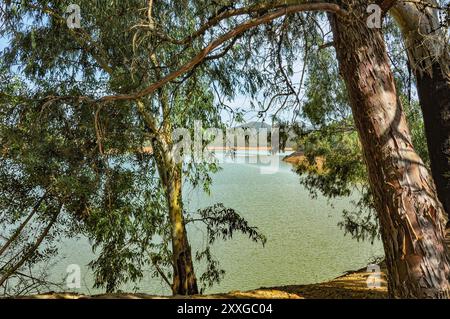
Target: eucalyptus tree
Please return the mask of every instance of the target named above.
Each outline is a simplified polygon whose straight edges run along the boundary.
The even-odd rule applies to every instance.
[[[424,118],[427,140],[431,163],[431,169],[439,197],[447,213],[450,214],[450,122],[449,118],[450,110],[450,50],[448,30],[449,18],[449,3],[446,8],[444,1],[427,0],[418,2],[411,2],[395,1],[390,11],[401,29],[411,68],[415,75],[417,84],[417,89]]]
[[[368,26],[367,1],[337,1],[335,7],[329,7],[329,18],[333,34],[333,43],[339,63],[339,72],[342,76],[346,87],[356,130],[360,142],[374,206],[377,216],[385,251],[389,282],[389,290],[392,296],[401,298],[422,297],[447,298],[449,290],[449,264],[443,229],[444,211],[437,194],[433,180],[422,160],[414,148],[404,109],[396,85],[387,53],[382,30]],[[358,143],[353,135],[353,146]],[[290,6],[295,7],[295,3],[289,1]]]
[[[433,180],[413,147],[404,111],[396,90],[394,79],[390,67],[381,30],[370,28],[367,24],[367,1],[339,1],[335,3],[300,3],[296,1],[280,2],[262,2],[242,8],[237,4],[219,13],[205,25],[210,28],[215,21],[242,14],[256,14],[252,19],[238,24],[227,33],[213,40],[188,62],[168,75],[160,81],[133,95],[138,96],[151,93],[172,80],[196,67],[217,47],[248,29],[273,20],[285,15],[301,11],[320,10],[332,13],[330,17],[336,50],[342,76],[346,85],[355,125],[361,143],[385,249],[389,275],[389,285],[391,294],[396,297],[447,297],[449,268],[442,224],[443,208],[437,197]],[[127,99],[133,96],[121,96],[115,98]]]
[[[96,92],[90,96],[75,94],[65,96],[58,94],[52,101],[76,101],[98,106],[112,104],[134,105],[145,122],[147,132],[151,135],[155,130],[152,117],[159,119],[164,129],[164,111],[153,110],[155,98],[159,109],[163,108],[165,96],[174,87],[187,85],[204,70],[210,82],[218,81],[223,91],[233,95],[232,81],[240,77],[236,72],[227,73],[228,81],[219,71],[236,71],[238,66],[245,65],[256,50],[252,30],[270,30],[274,25],[286,29],[295,24],[287,16],[299,18],[298,12],[323,11],[329,12],[340,70],[346,85],[353,116],[364,156],[387,259],[390,293],[396,297],[448,297],[448,276],[449,268],[441,223],[442,207],[437,197],[433,182],[413,146],[401,103],[398,97],[386,52],[381,30],[369,28],[366,24],[367,1],[339,1],[335,3],[306,3],[294,0],[284,1],[231,2],[225,1],[199,2],[195,1],[155,2],[149,1],[145,7],[145,22],[121,20],[127,27],[120,29],[127,41],[119,42],[110,18],[104,32],[92,32],[91,39],[82,32],[81,45],[87,46],[95,65],[112,76],[108,92]],[[190,259],[184,255],[179,260],[183,270],[181,284],[174,283],[183,293],[196,291]],[[134,33],[133,49],[132,61],[123,58],[122,53],[130,49],[117,44],[130,42],[130,33],[125,31],[136,26],[144,36]],[[298,97],[297,91],[289,85],[283,65],[278,65],[275,79],[284,78],[291,96]],[[178,236],[184,253],[188,252],[185,231],[172,232],[172,240]],[[233,56],[233,48],[244,55],[234,65],[230,65],[227,53]],[[256,91],[267,77],[255,76],[256,85],[249,84],[247,91]],[[170,163],[167,175],[169,180],[179,175]],[[153,140],[154,146],[169,144],[171,139]],[[239,40],[247,31],[250,39],[241,43],[247,46],[239,47]],[[217,68],[214,61],[223,57],[226,61]],[[168,204],[174,198],[165,188]],[[250,68],[244,75],[252,75],[257,68]],[[129,65],[132,77],[121,67]],[[284,53],[282,44],[277,54]],[[146,39],[156,40],[148,45]],[[161,162],[172,163],[170,158]],[[146,69],[147,65],[154,66],[151,70]],[[177,225],[184,225],[178,218]],[[111,14],[106,10],[100,14]],[[174,254],[175,261],[180,255]]]
[[[203,69],[158,89],[156,94],[123,99],[119,98],[103,99],[99,97],[129,95],[159,80],[179,62],[187,61],[197,49],[188,41],[184,47],[159,40],[154,31],[158,23],[163,23],[173,38],[190,34],[195,26],[193,14],[185,11],[186,4],[179,1],[152,2],[152,1],[103,2],[78,1],[82,13],[81,28],[68,28],[66,10],[72,1],[39,1],[19,2],[9,1],[2,5],[2,19],[1,36],[10,41],[1,53],[9,78],[20,78],[25,88],[11,92],[2,89],[3,128],[2,133],[3,151],[2,164],[5,169],[5,179],[12,179],[19,185],[3,190],[4,205],[2,209],[6,222],[16,228],[5,240],[8,246],[23,234],[22,219],[30,226],[35,219],[28,219],[26,214],[32,214],[61,228],[70,236],[86,234],[100,250],[98,258],[91,263],[96,276],[95,286],[106,286],[107,291],[117,290],[122,283],[137,280],[143,276],[144,266],[149,265],[170,287],[174,294],[194,294],[199,292],[186,225],[200,220],[206,227],[208,239],[206,248],[195,255],[198,260],[207,259],[207,270],[200,278],[207,286],[219,281],[223,273],[210,251],[211,244],[218,238],[229,239],[237,230],[247,234],[252,240],[264,243],[265,238],[234,211],[219,204],[196,212],[187,212],[182,201],[182,180],[184,176],[194,187],[203,187],[207,192],[211,181],[209,173],[218,170],[216,163],[199,161],[186,164],[175,160],[174,155],[177,140],[172,140],[172,133],[178,128],[187,127],[190,136],[195,120],[201,120],[206,127],[221,127],[220,109],[216,106]],[[30,257],[25,248],[15,264],[2,272],[2,283],[23,266],[22,260]],[[60,214],[50,214],[49,198],[53,200]],[[34,192],[33,198],[24,201],[25,197],[22,187]],[[38,252],[41,241],[39,236],[32,252]],[[24,204],[21,210],[8,201]],[[152,152],[142,151],[149,142]],[[156,20],[153,16],[159,16],[163,21]],[[38,199],[45,195],[45,202]]]
[[[345,17],[334,16],[330,17],[333,32],[334,42],[342,76],[346,84],[353,115],[361,143],[381,230],[389,273],[389,284],[390,292],[394,297],[439,298],[449,298],[449,264],[442,223],[444,210],[437,197],[434,183],[420,157],[414,149],[402,104],[398,97],[381,30],[368,27],[365,10],[367,2],[363,1],[343,1],[337,3],[349,9],[349,15]]]
[[[342,76],[349,96],[347,101],[342,85],[336,77],[323,81],[328,69],[332,71],[333,65],[328,64],[321,68],[313,65],[324,62],[313,52],[310,64],[317,70],[308,74],[306,85],[310,87],[307,93],[309,102],[316,105],[312,110],[312,104],[304,104],[304,111],[315,124],[331,123],[337,119],[330,118],[321,123],[327,114],[339,115],[339,122],[330,125],[320,134],[310,134],[309,141],[315,138],[315,150],[309,153],[313,155],[332,154],[325,167],[335,173],[315,171],[324,178],[311,178],[303,181],[312,189],[317,188],[329,196],[346,195],[351,189],[346,186],[361,185],[363,197],[356,204],[358,216],[367,215],[356,222],[347,214],[343,216],[347,227],[356,236],[368,234],[372,239],[376,234],[379,225],[384,245],[388,270],[389,286],[391,295],[397,297],[448,297],[448,263],[442,222],[443,218],[442,206],[437,197],[433,182],[423,162],[414,148],[401,101],[402,97],[398,94],[381,30],[368,28],[367,24],[366,3],[362,1],[357,3],[338,3],[346,12],[334,11],[335,17],[330,18],[333,29],[333,43],[340,65],[339,72]],[[377,224],[372,224],[372,206],[377,213]],[[353,120],[348,117],[347,102],[351,107]],[[332,144],[328,145],[321,140],[325,135]]]
[[[443,209],[437,197],[434,184],[423,162],[413,147],[412,137],[406,122],[406,117],[390,65],[381,31],[367,27],[366,1],[355,2],[337,2],[344,13],[336,9],[330,19],[333,29],[334,41],[332,45],[336,50],[340,66],[339,72],[345,81],[349,99],[345,98],[343,86],[336,77],[325,79],[329,70],[334,70],[330,62],[321,68],[316,65],[324,61],[314,53],[309,65],[316,71],[308,74],[306,85],[310,87],[307,92],[308,103],[304,105],[303,111],[314,124],[328,124],[322,132],[308,134],[307,141],[313,143],[314,150],[307,150],[312,163],[317,155],[327,155],[326,172],[321,172],[316,166],[311,169],[314,174],[302,180],[312,190],[319,190],[330,197],[349,194],[354,185],[362,187],[362,198],[356,205],[358,217],[364,216],[356,221],[344,211],[344,224],[357,237],[368,235],[372,238],[376,236],[378,226],[371,221],[372,207],[376,210],[386,255],[390,293],[396,297],[448,297],[448,258],[443,237]],[[299,166],[299,172],[312,171],[307,162]],[[347,103],[351,106],[353,120],[348,117]],[[329,115],[339,115],[337,124],[335,118],[325,118]]]
[[[335,62],[336,57],[332,46],[326,46],[326,40],[318,38],[315,46],[311,48],[310,58],[307,62],[307,75],[301,117],[310,123],[310,130],[299,129],[296,133],[297,146],[302,149],[307,160],[298,164],[295,168],[300,177],[300,181],[314,198],[319,194],[331,199],[338,197],[347,197],[352,198],[351,202],[352,206],[343,210],[340,226],[353,237],[358,240],[373,240],[379,237],[379,227],[361,147],[353,120],[345,86],[339,74],[339,69]],[[413,92],[411,77],[408,71],[408,60],[405,54],[400,32],[393,21],[387,16],[383,28],[385,40],[399,96],[404,106],[412,137],[413,144],[426,166],[430,168],[430,163],[424,130],[424,125],[419,103]],[[315,160],[316,158],[329,159],[320,162],[320,169]]]

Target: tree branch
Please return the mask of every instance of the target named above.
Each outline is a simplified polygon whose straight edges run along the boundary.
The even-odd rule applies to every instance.
[[[6,271],[4,275],[0,278],[0,286],[17,270],[28,260],[36,249],[40,246],[42,242],[45,238],[53,225],[56,221],[59,214],[61,210],[61,206],[58,211],[54,213],[54,214],[51,220],[47,226],[38,238],[36,242],[28,249],[24,255],[19,261],[19,262]]]
[[[46,197],[47,195],[47,191],[38,201],[33,208],[31,212],[27,217],[21,224],[14,233],[11,237],[0,249],[0,256],[4,253],[9,246],[16,240],[22,231],[31,219],[35,214],[39,208],[41,204]]]
[[[160,80],[152,84],[147,88],[132,94],[127,94],[104,96],[96,101],[101,102],[124,100],[134,100],[153,93],[153,92],[169,82],[175,79],[179,76],[189,71],[204,61],[207,57],[209,53],[227,41],[254,27],[267,23],[284,15],[305,11],[323,11],[332,12],[338,15],[345,16],[349,13],[335,4],[325,3],[306,3],[304,4],[294,5],[286,7],[247,21],[239,25],[210,43],[188,62],[177,70],[172,72]]]

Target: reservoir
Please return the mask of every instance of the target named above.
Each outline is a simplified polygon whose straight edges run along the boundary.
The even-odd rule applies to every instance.
[[[375,258],[383,256],[383,249],[380,241],[370,242],[359,242],[344,233],[337,224],[342,219],[341,214],[342,210],[350,207],[350,198],[329,201],[323,197],[311,198],[308,192],[299,182],[299,176],[292,171],[292,165],[280,160],[276,171],[271,174],[261,174],[261,165],[245,158],[239,152],[234,163],[221,163],[222,170],[213,175],[213,182],[210,195],[205,194],[202,190],[195,190],[185,185],[183,195],[186,207],[191,210],[202,208],[217,203],[222,203],[227,207],[233,208],[246,218],[252,226],[256,226],[268,238],[265,247],[251,241],[246,237],[238,233],[229,241],[218,240],[213,247],[213,253],[226,273],[220,284],[206,290],[206,293],[212,293],[254,289],[261,287],[266,287],[315,283],[330,280],[348,271],[365,267]],[[62,243],[60,258],[51,271],[53,280],[60,281],[65,277],[67,264],[80,264],[82,276],[81,289],[73,290],[82,293],[103,293],[103,290],[92,288],[92,274],[87,265],[94,257],[87,239],[80,238]],[[150,270],[140,283],[124,285],[120,290],[129,292],[134,291],[152,294],[170,294],[170,290],[162,280],[150,277]],[[198,249],[205,246],[207,240],[204,231],[198,226],[188,227],[193,253]],[[197,277],[201,275],[202,265],[196,265]]]

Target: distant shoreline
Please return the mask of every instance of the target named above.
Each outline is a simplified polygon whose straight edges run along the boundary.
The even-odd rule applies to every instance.
[[[239,146],[233,147],[213,146],[209,146],[205,149],[212,151],[264,151],[270,151],[272,148],[269,146],[263,147],[265,146],[260,146],[256,147],[252,146]],[[145,153],[152,153],[152,148],[153,147],[149,146],[148,147],[144,147],[140,150]],[[294,152],[293,148],[285,148],[284,152]]]
[[[239,151],[244,151],[248,150],[255,151],[268,151],[272,150],[272,147],[266,146],[268,147],[258,146],[260,147],[247,146],[249,147],[243,146],[232,147],[214,146],[210,146],[206,148],[209,150],[232,151],[232,150]],[[285,148],[284,152],[289,151],[287,152],[292,151],[294,150],[291,148]]]
[[[283,161],[289,163],[296,165],[297,165],[305,159],[305,156],[303,151],[294,151],[294,152],[288,155],[283,158]]]
[[[293,166],[297,166],[301,164],[311,167],[318,173],[320,173],[320,174],[324,172],[324,168],[325,158],[321,156],[316,157],[314,163],[310,163],[306,157],[303,151],[296,151],[286,156],[282,159],[285,162],[292,164]]]

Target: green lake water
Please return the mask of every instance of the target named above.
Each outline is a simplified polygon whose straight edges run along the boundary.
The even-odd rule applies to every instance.
[[[189,209],[201,208],[219,202],[235,209],[253,225],[266,235],[267,241],[265,247],[250,241],[246,236],[236,234],[232,240],[215,244],[213,252],[227,273],[221,283],[205,291],[209,293],[252,289],[263,287],[321,282],[338,276],[349,270],[355,270],[366,266],[375,258],[383,255],[382,242],[376,241],[373,245],[368,242],[358,242],[349,236],[344,236],[344,232],[336,225],[341,219],[341,210],[349,206],[349,199],[332,201],[333,207],[323,198],[312,199],[307,191],[300,185],[298,175],[292,172],[292,165],[280,161],[278,170],[273,174],[261,174],[260,165],[244,163],[221,164],[222,170],[214,175],[211,196],[187,187],[184,190],[184,198]],[[61,258],[52,269],[52,277],[57,280],[65,277],[67,264],[79,264],[82,269],[82,287],[76,291],[83,293],[102,293],[100,289],[92,289],[92,274],[86,265],[94,256],[87,241],[83,239],[62,242]],[[138,291],[153,294],[170,294],[169,289],[159,280],[147,275],[138,285]],[[203,230],[199,227],[189,227],[189,237],[194,251],[198,248],[204,247],[206,239]],[[120,288],[124,291],[132,291],[135,285],[130,284]],[[199,273],[203,265],[196,265]]]

